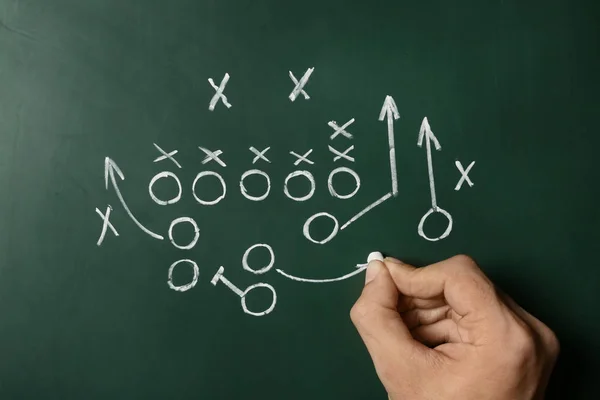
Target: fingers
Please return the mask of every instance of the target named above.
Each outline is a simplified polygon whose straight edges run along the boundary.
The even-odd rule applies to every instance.
[[[376,368],[385,368],[386,360],[390,360],[390,354],[395,354],[394,359],[399,360],[407,360],[412,357],[416,348],[423,347],[414,340],[397,310],[398,298],[398,291],[385,264],[380,261],[371,261],[367,269],[367,278],[368,282],[365,286],[361,295],[351,310],[351,318],[374,361]]]
[[[434,347],[446,343],[462,343],[462,340],[459,334],[456,323],[450,319],[444,319],[429,325],[421,325],[411,331],[414,338],[429,347]]]
[[[421,325],[427,325],[432,324],[441,320],[448,318],[451,310],[450,306],[446,305],[440,307],[429,309],[414,309],[401,314],[404,322],[408,329],[411,330]]]
[[[493,285],[471,259],[465,256],[457,256],[447,260],[421,268],[416,268],[393,259],[386,259],[386,264],[399,291],[406,296],[424,299],[438,299],[441,295],[449,305],[460,315],[486,310],[491,302],[495,301],[496,297]]]

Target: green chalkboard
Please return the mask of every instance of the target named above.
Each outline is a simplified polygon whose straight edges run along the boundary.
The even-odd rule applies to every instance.
[[[64,399],[242,399],[367,399],[386,397],[348,314],[362,287],[361,265],[374,249],[421,266],[460,253],[470,253],[494,281],[558,333],[563,351],[549,389],[549,399],[593,398],[598,384],[600,275],[598,264],[597,166],[600,56],[598,49],[600,6],[592,0],[500,1],[306,1],[300,4],[273,0],[0,0],[0,397]]]

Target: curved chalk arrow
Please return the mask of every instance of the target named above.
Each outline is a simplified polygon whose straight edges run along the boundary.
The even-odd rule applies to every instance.
[[[107,156],[105,159],[105,186],[108,191],[109,178],[120,201],[122,205],[126,212],[138,227],[143,231],[149,235],[156,239],[163,240],[164,237],[155,233],[151,231],[145,227],[137,220],[128,207],[123,198],[118,187],[117,182],[115,176],[115,171],[122,181],[126,178],[123,173],[114,161]]]
[[[340,281],[347,279],[351,277],[359,274],[367,268],[367,264],[356,264],[356,270],[340,277],[328,279],[313,279],[297,277],[289,274],[280,269],[275,269],[278,273],[289,279],[301,282],[310,283],[328,283]]]

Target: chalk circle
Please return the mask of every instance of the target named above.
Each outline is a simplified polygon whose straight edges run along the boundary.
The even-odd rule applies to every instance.
[[[242,265],[244,270],[251,272],[255,274],[263,274],[269,271],[273,267],[275,260],[274,252],[271,246],[267,244],[260,244],[260,243],[252,246],[246,250],[243,256],[242,261]],[[270,260],[268,264],[264,267],[257,270],[252,269],[248,264],[248,258],[251,251],[258,247],[262,247],[266,248],[269,252],[270,256]]]
[[[214,205],[220,202],[225,197],[226,193],[226,184],[221,175],[216,172],[212,171],[203,171],[198,174],[193,182],[192,189],[193,195],[197,202],[203,205]],[[214,200],[210,201],[202,200],[197,196],[195,191],[195,187],[197,183],[200,178],[205,176],[215,176],[220,182],[222,187],[223,193],[218,197]]]
[[[263,171],[256,169],[252,170],[249,170],[244,173],[241,178],[240,183],[240,190],[243,196],[250,200],[255,201],[261,201],[268,197],[270,192],[271,184],[270,179],[268,174]],[[248,193],[244,183],[245,178],[252,175],[259,175],[265,178],[267,183],[267,187],[266,191],[263,195],[259,196],[253,196]]]
[[[354,196],[358,191],[360,187],[360,179],[357,173],[353,170],[347,167],[340,167],[331,171],[328,178],[328,186],[331,196],[341,199],[348,199]],[[337,193],[333,186],[333,177],[337,174],[343,172],[350,174],[355,180],[356,185],[354,190],[350,193],[345,195],[341,195]]]
[[[198,226],[195,221],[191,218],[187,217],[181,217],[172,221],[169,228],[168,233],[169,238],[171,242],[175,247],[179,249],[186,250],[192,249],[195,245],[199,237],[199,230]],[[193,225],[194,231],[194,237],[191,242],[187,245],[179,245],[174,241],[172,233],[173,233],[173,229],[176,225],[185,222],[187,222]]]
[[[309,171],[302,170],[298,170],[289,174],[286,178],[284,184],[284,192],[288,198],[300,202],[305,201],[311,198],[315,191],[315,180],[313,176]],[[299,176],[303,176],[307,178],[311,185],[311,188],[308,194],[302,197],[297,197],[293,196],[289,193],[288,186],[288,182],[293,178]]]
[[[303,227],[303,233],[306,238],[312,242],[318,244],[324,244],[332,240],[337,234],[339,230],[339,223],[337,219],[332,215],[328,213],[324,212],[320,212],[308,218]],[[314,240],[310,234],[310,226],[313,221],[319,217],[327,217],[334,221],[334,227],[332,231],[329,236],[324,239],[320,241]]]
[[[168,284],[170,288],[176,291],[184,292],[194,287],[197,283],[199,275],[199,270],[198,266],[194,261],[187,259],[183,259],[177,261],[170,266],[168,273]],[[172,279],[172,274],[175,267],[181,263],[185,262],[190,264],[193,268],[194,275],[192,281],[185,285],[178,286],[173,284]]]
[[[262,316],[267,315],[272,312],[275,307],[277,299],[276,292],[274,288],[270,285],[265,283],[259,283],[250,286],[244,291],[241,297],[241,303],[243,311],[247,314],[255,316]],[[251,311],[247,308],[246,301],[246,297],[249,292],[254,289],[262,287],[269,289],[272,293],[272,297],[273,296],[271,305],[264,311],[260,312],[255,312]]]
[[[169,171],[164,171],[155,175],[150,182],[149,187],[149,194],[153,201],[160,205],[165,205],[174,204],[178,202],[181,198],[182,194],[182,186],[180,181],[177,176],[173,173]],[[157,198],[153,191],[153,186],[158,180],[164,178],[168,177],[173,178],[176,182],[178,186],[178,194],[173,198],[169,200],[161,200]]]
[[[453,221],[451,215],[447,211],[443,209],[438,207],[430,208],[429,211],[422,217],[418,226],[418,232],[420,236],[427,240],[432,242],[440,240],[446,238],[451,233],[453,225]],[[446,217],[448,221],[448,225],[444,233],[440,236],[436,238],[431,238],[427,236],[424,232],[424,224],[426,220],[429,216],[434,213],[440,213]]]

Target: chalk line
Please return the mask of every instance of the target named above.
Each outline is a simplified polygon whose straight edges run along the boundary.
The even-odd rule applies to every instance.
[[[212,98],[209,105],[209,110],[213,112],[217,103],[221,99],[223,103],[227,108],[231,108],[232,105],[228,102],[227,97],[223,93],[224,90],[230,78],[229,74],[225,73],[224,77],[221,82],[218,88],[211,77],[208,80],[211,86],[215,89],[216,93]]]
[[[385,201],[392,197],[392,193],[390,192],[385,195],[381,198],[376,201],[365,208],[360,212],[353,217],[340,228],[340,230],[344,230],[346,228],[351,224],[371,210]]]
[[[103,219],[103,225],[101,233],[99,238],[97,242],[97,246],[100,246],[103,242],[106,233],[108,228],[110,228],[114,235],[118,237],[119,235],[117,231],[109,219],[112,208],[109,204],[104,215],[97,207],[95,210],[98,215]]]
[[[475,161],[471,162],[465,171],[460,161],[456,160],[455,164],[457,168],[461,174],[461,177],[454,190],[458,192],[461,188],[464,182],[466,181],[470,188],[474,186],[474,184],[471,180],[468,175],[470,171],[475,164]]]
[[[380,121],[387,117],[388,140],[389,148],[389,156],[392,185],[392,195],[397,197],[398,193],[397,171],[396,160],[396,155],[394,139],[394,121],[400,118],[397,107],[393,98],[388,95],[385,99],[384,103],[379,116]]]
[[[311,98],[304,90],[304,87],[307,83],[310,77],[314,70],[314,66],[313,68],[309,68],[301,78],[300,81],[297,80],[291,71],[289,71],[289,75],[292,80],[296,86],[294,88],[292,92],[290,93],[289,98],[293,103],[301,92],[306,100],[308,100]]]
[[[359,274],[363,272],[367,268],[367,264],[357,264],[356,270],[352,272],[342,276],[336,278],[324,279],[319,279],[303,278],[291,275],[287,273],[280,269],[276,269],[276,273],[277,272],[287,278],[295,281],[309,283],[329,283],[333,282],[342,281],[349,278]]]
[[[122,205],[126,212],[129,216],[140,229],[152,237],[160,240],[164,240],[164,237],[151,231],[141,224],[133,214],[130,210],[123,198],[123,197],[118,187],[115,176],[115,171],[119,176],[121,180],[125,180],[125,177],[123,173],[114,161],[108,157],[105,157],[105,186],[107,190],[108,188],[109,177],[114,189]]]

